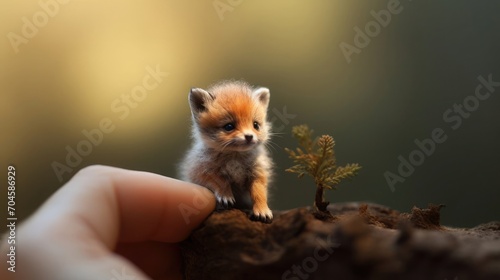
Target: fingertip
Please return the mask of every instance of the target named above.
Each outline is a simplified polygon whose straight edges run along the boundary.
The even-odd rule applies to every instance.
[[[121,220],[120,240],[125,242],[132,241],[150,240],[166,242],[179,242],[187,238],[194,229],[198,227],[215,208],[215,197],[211,191],[196,184],[154,174],[142,172],[137,172],[135,176],[122,176],[115,181],[116,193],[118,197]]]
[[[164,225],[158,232],[155,239],[160,241],[179,242],[187,238],[191,232],[199,226],[215,209],[216,204],[214,194],[207,188],[187,182],[175,180],[177,181],[175,185],[181,186],[183,191],[177,195],[177,197],[168,203],[168,213],[165,218]],[[163,239],[168,236],[168,240]]]

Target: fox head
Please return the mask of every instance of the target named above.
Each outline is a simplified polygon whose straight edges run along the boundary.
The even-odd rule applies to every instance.
[[[194,125],[193,130],[194,137],[199,138],[203,141],[206,146],[219,151],[248,151],[258,146],[266,143],[269,137],[270,125],[266,120],[267,110],[270,98],[270,93],[268,89],[263,87],[257,88],[253,88],[243,82],[235,82],[231,81],[218,84],[206,90],[199,88],[192,88],[189,94],[189,101]]]

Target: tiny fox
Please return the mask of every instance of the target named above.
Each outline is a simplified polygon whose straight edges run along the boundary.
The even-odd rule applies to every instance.
[[[183,180],[198,184],[212,190],[216,196],[218,207],[226,208],[251,209],[250,219],[271,223],[273,215],[267,204],[267,189],[271,174],[272,162],[265,146],[270,136],[271,125],[267,120],[267,110],[270,98],[269,89],[263,87],[254,88],[242,81],[223,81],[205,90],[198,88],[191,88],[188,98],[191,110],[193,123],[192,130],[193,145],[187,153],[180,167],[181,176]]]

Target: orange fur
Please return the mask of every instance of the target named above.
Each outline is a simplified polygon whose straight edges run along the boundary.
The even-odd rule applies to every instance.
[[[267,189],[272,163],[265,148],[265,144],[269,138],[270,124],[266,119],[267,109],[270,95],[267,88],[253,88],[243,82],[222,82],[206,90],[196,88],[191,90],[189,98],[193,119],[193,146],[187,154],[181,166],[182,178],[209,188],[215,193],[219,204],[225,207],[250,208],[253,217],[259,220],[268,221],[272,220],[272,213],[267,204]]]

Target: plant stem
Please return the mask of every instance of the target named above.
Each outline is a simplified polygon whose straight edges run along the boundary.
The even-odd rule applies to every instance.
[[[320,183],[317,187],[315,199],[315,205],[318,211],[324,212],[328,212],[327,209],[329,202],[325,202],[323,197],[324,193],[324,189]]]

